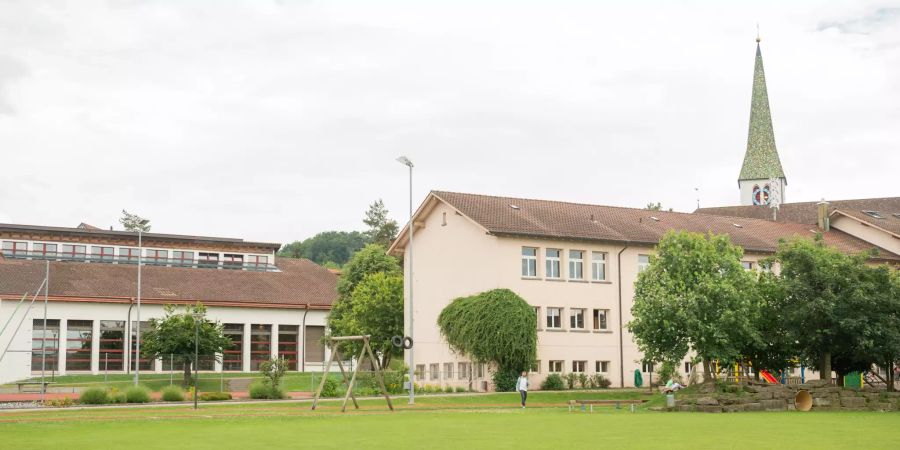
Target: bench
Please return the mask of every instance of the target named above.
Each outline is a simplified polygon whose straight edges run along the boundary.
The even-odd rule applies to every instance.
[[[590,412],[593,412],[593,405],[615,405],[615,409],[621,409],[621,404],[640,404],[646,402],[646,400],[636,400],[632,399],[622,400],[614,400],[569,400],[568,405],[569,411],[571,412],[575,406],[580,404],[582,411],[586,411],[586,406],[590,406]]]
[[[44,381],[46,382],[34,381],[23,381],[21,382],[16,382],[17,388],[19,393],[30,392],[46,392],[46,388],[50,385],[55,383],[54,382]],[[40,388],[37,390],[29,390],[23,389],[28,386],[37,386]]]

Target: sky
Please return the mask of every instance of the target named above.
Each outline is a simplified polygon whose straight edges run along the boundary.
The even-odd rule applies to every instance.
[[[757,30],[759,26],[777,146],[788,181],[786,201],[898,196],[900,188],[900,1],[683,2],[467,1],[79,1],[0,0],[0,222],[74,227],[81,222],[118,229],[122,209],[150,218],[154,231],[287,243],[328,230],[362,230],[366,207],[380,197],[401,225],[409,213],[408,169],[394,160],[404,154],[414,162],[413,199],[417,206],[431,189],[636,207],[655,201],[679,211],[739,203],[737,179],[746,146]]]

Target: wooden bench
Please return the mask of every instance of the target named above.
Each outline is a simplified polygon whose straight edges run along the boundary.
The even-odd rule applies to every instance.
[[[586,411],[586,406],[590,406],[590,412],[593,412],[593,405],[615,405],[615,409],[621,409],[621,404],[640,404],[646,402],[646,400],[636,400],[632,399],[622,400],[614,400],[569,400],[568,405],[569,411],[571,412],[575,406],[580,404],[582,411]]]
[[[29,381],[23,381],[21,382],[16,382],[17,388],[19,393],[32,392],[46,392],[46,388],[50,385],[55,383],[51,382]],[[29,390],[23,389],[28,386],[37,386],[40,388],[37,390]]]

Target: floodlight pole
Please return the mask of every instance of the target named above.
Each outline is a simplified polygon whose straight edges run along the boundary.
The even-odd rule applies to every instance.
[[[198,358],[199,350],[199,322],[201,315],[194,313],[195,329],[195,342],[194,375],[194,410],[198,409],[198,392],[199,388],[198,371],[199,362]]]
[[[409,286],[409,337],[414,339],[414,320],[413,297],[413,286],[414,282],[413,273],[413,235],[414,231],[413,214],[413,164],[406,156],[401,156],[396,160],[409,167],[409,237],[408,241],[409,253],[409,278],[408,282]],[[412,347],[408,349],[409,351],[409,400],[409,404],[415,404],[415,388],[414,351]]]
[[[136,334],[135,367],[134,385],[138,387],[140,371],[140,352],[141,330],[141,283],[142,249],[142,229],[143,225],[142,223],[138,230],[138,256],[137,279],[137,291]]]
[[[47,324],[48,293],[49,291],[49,258],[46,263],[44,294],[44,304],[43,325],[41,351],[42,356],[41,363],[41,403],[43,404],[45,400],[46,385],[45,380],[46,356]]]

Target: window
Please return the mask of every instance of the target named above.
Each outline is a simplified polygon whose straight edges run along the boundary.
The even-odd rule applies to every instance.
[[[308,362],[325,362],[325,346],[321,339],[325,333],[325,326],[317,326],[307,325],[305,329],[304,338],[305,342],[302,343],[304,348],[305,356],[304,360]]]
[[[741,263],[742,267],[746,270],[751,270],[755,267],[754,266],[753,262],[749,261],[742,261]]]
[[[644,361],[642,364],[642,372],[648,373],[653,372],[654,364],[651,362]]]
[[[417,364],[416,367],[414,374],[415,379],[421,380],[424,379],[425,368],[425,364]]]
[[[531,372],[536,373],[540,373],[541,363],[541,361],[540,360],[536,360],[532,365],[531,370]]]
[[[226,268],[238,269],[243,267],[243,255],[235,254],[224,254],[223,267]]]
[[[86,245],[78,245],[62,244],[62,252],[61,256],[68,259],[79,259],[84,260],[86,257]]]
[[[687,361],[684,363],[685,375],[689,375],[690,374],[693,367],[693,364],[689,361]]]
[[[298,370],[299,329],[299,325],[280,325],[278,329],[278,356],[284,360],[287,364],[287,370]]]
[[[553,328],[557,329],[561,328],[561,308],[547,308],[547,328]]]
[[[458,363],[458,378],[459,380],[463,380],[467,378],[467,363],[463,362],[459,362],[461,363]]]
[[[609,371],[609,361],[596,361],[595,364],[595,372],[600,373],[608,373]]]
[[[484,365],[483,363],[479,363],[477,364],[473,364],[474,366],[475,372],[475,376],[474,377],[479,379],[484,377]]]
[[[440,378],[439,364],[437,363],[433,363],[429,365],[429,379],[432,380],[439,380]]]
[[[168,250],[153,250],[147,249],[145,259],[148,264],[159,265],[166,265],[168,258]]]
[[[444,363],[444,378],[447,380],[451,380],[453,379],[454,371],[454,364],[452,363]]]
[[[218,267],[219,253],[208,253],[200,252],[199,255],[199,267],[214,268]]]
[[[584,265],[584,251],[576,250],[570,250],[569,253],[568,263],[569,269],[569,278],[575,280],[580,280],[584,279],[583,269]]]
[[[225,323],[223,327],[223,335],[231,340],[233,346],[228,349],[223,350],[222,363],[224,371],[243,371],[243,342],[244,324],[229,324]]]
[[[87,371],[91,370],[92,345],[93,329],[92,331],[93,322],[89,320],[68,320],[67,325],[66,370],[71,371]]]
[[[563,369],[563,361],[559,360],[552,360],[554,361],[549,361],[549,372],[552,373],[561,373]]]
[[[131,328],[131,345],[130,362],[131,368],[133,371],[137,362],[137,321],[132,321]],[[145,371],[153,370],[154,360],[143,355],[139,361],[141,370],[147,370]],[[146,321],[141,321],[141,342],[143,345],[143,337],[151,328],[150,323]]]
[[[593,309],[593,329],[599,331],[608,330],[608,320],[609,310],[605,309]]]
[[[92,246],[92,259],[98,261],[112,261],[114,258],[114,247]]]
[[[99,356],[99,371],[105,371],[109,370],[118,371],[123,370],[124,366],[124,351],[125,321],[100,321]]]
[[[20,255],[25,256],[27,253],[27,242],[4,241],[2,245],[2,252],[4,256]]]
[[[253,324],[251,328],[251,337],[250,346],[251,364],[250,371],[258,371],[261,363],[271,359],[271,340],[272,326],[263,324]]]
[[[194,253],[189,251],[173,251],[172,263],[179,266],[189,266],[193,265],[194,259]]]
[[[36,256],[49,257],[55,257],[57,253],[57,244],[35,243],[33,245],[33,249],[32,254]]]
[[[638,255],[638,269],[639,273],[642,272],[648,268],[650,263],[649,259],[649,255]]]
[[[33,319],[32,344],[31,369],[33,372],[40,371],[43,363],[43,369],[47,371],[58,371],[58,366],[60,320],[56,319],[47,319],[46,324],[46,334],[44,334],[44,319]]]
[[[873,218],[880,219],[884,219],[884,217],[879,213],[881,212],[870,210],[863,210],[862,212],[867,215]]]
[[[586,362],[587,361],[572,361],[572,372],[577,373],[581,373],[585,372]]]
[[[574,308],[570,310],[570,329],[585,329],[584,323],[585,309]]]
[[[537,264],[537,248],[527,247],[522,247],[522,277],[537,277],[537,272],[536,268]]]
[[[138,249],[136,248],[123,248],[125,247],[119,249],[119,262],[122,263],[136,264],[139,260]]]
[[[591,266],[592,270],[592,280],[597,281],[606,281],[607,278],[606,273],[606,267],[607,253],[603,252],[592,252],[592,262]]]
[[[546,265],[545,276],[548,278],[561,278],[560,267],[560,260],[561,250],[557,249],[547,249],[545,253],[545,261]]]
[[[248,255],[248,266],[254,269],[266,270],[268,264],[268,256],[262,255]]]

